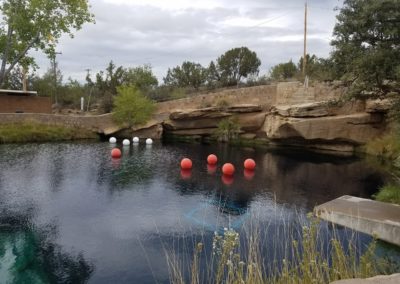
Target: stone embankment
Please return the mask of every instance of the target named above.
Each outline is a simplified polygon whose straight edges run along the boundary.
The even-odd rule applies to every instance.
[[[12,123],[26,121],[33,121],[48,125],[61,125],[89,129],[104,136],[113,135],[119,137],[132,137],[133,135],[141,137],[161,138],[163,133],[169,135],[202,139],[213,135],[216,131],[220,121],[229,118],[234,118],[240,129],[240,137],[244,139],[257,140],[267,143],[300,146],[327,150],[344,151],[353,151],[356,146],[363,145],[368,141],[382,134],[386,127],[385,115],[390,105],[387,100],[363,101],[349,101],[343,102],[342,98],[346,93],[346,89],[338,84],[319,83],[306,88],[300,82],[291,82],[274,85],[260,86],[238,89],[229,89],[214,93],[196,96],[157,104],[157,110],[152,120],[143,126],[128,129],[114,124],[111,115],[89,116],[75,116],[36,114],[0,114],[0,123]]]

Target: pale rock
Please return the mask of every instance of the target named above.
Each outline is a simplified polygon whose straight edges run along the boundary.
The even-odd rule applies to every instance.
[[[391,107],[392,103],[392,101],[388,99],[377,99],[373,100],[367,100],[366,103],[366,112],[371,113],[379,112],[384,113],[388,112]]]

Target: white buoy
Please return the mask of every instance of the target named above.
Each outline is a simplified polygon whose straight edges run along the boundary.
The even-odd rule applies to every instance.
[[[109,144],[110,143],[114,144],[117,143],[117,139],[115,137],[111,137],[109,140]]]
[[[139,143],[139,138],[137,137],[133,137],[132,141],[134,142],[132,143]]]
[[[123,145],[126,146],[130,145],[130,143],[129,139],[124,139],[123,141]]]
[[[153,144],[153,140],[151,138],[147,138],[149,139],[146,139],[146,144],[149,145]]]

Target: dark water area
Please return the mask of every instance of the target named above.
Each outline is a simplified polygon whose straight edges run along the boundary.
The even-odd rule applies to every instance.
[[[199,239],[206,245],[205,250],[209,252],[214,232],[223,232],[225,228],[231,228],[241,233],[244,227],[255,219],[273,241],[263,245],[278,247],[287,237],[285,230],[289,224],[297,225],[314,206],[346,194],[369,198],[387,178],[383,173],[368,165],[364,159],[327,156],[300,151],[271,151],[231,147],[224,145],[144,145],[121,147],[123,155],[121,159],[115,160],[110,157],[111,146],[107,143],[58,143],[42,144],[0,145],[0,283],[169,283],[169,276],[164,252],[170,249],[183,258],[192,254],[191,250]],[[220,168],[207,167],[205,160],[209,153],[218,154],[219,164],[230,162],[237,166],[233,179],[221,176]],[[193,159],[193,168],[190,172],[180,170],[179,163],[184,156]],[[244,171],[242,162],[247,158],[253,158],[257,164],[255,173]],[[362,235],[359,242],[369,242],[370,238]]]

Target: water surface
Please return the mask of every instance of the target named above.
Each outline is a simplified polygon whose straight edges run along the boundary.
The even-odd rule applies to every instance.
[[[314,206],[345,194],[369,198],[383,182],[383,174],[371,167],[363,159],[336,157],[284,150],[272,152],[219,145],[166,145],[156,144],[150,147],[143,145],[122,148],[123,156],[119,161],[110,158],[111,146],[107,143],[56,143],[42,144],[0,145],[0,278],[2,283],[168,283],[168,270],[165,260],[165,248],[173,248],[177,254],[188,255],[198,238],[209,244],[215,231],[220,232],[227,226],[238,231],[256,215],[260,224],[266,223],[271,231],[271,238],[278,243],[284,232],[280,231],[283,222],[289,223],[311,211]],[[237,167],[233,180],[222,176],[219,169],[207,167],[205,160],[209,153],[217,153],[220,163],[231,162]],[[253,158],[258,163],[255,173],[244,172],[242,165],[245,158]],[[179,161],[184,157],[192,158],[194,164],[193,171],[180,172]]]

